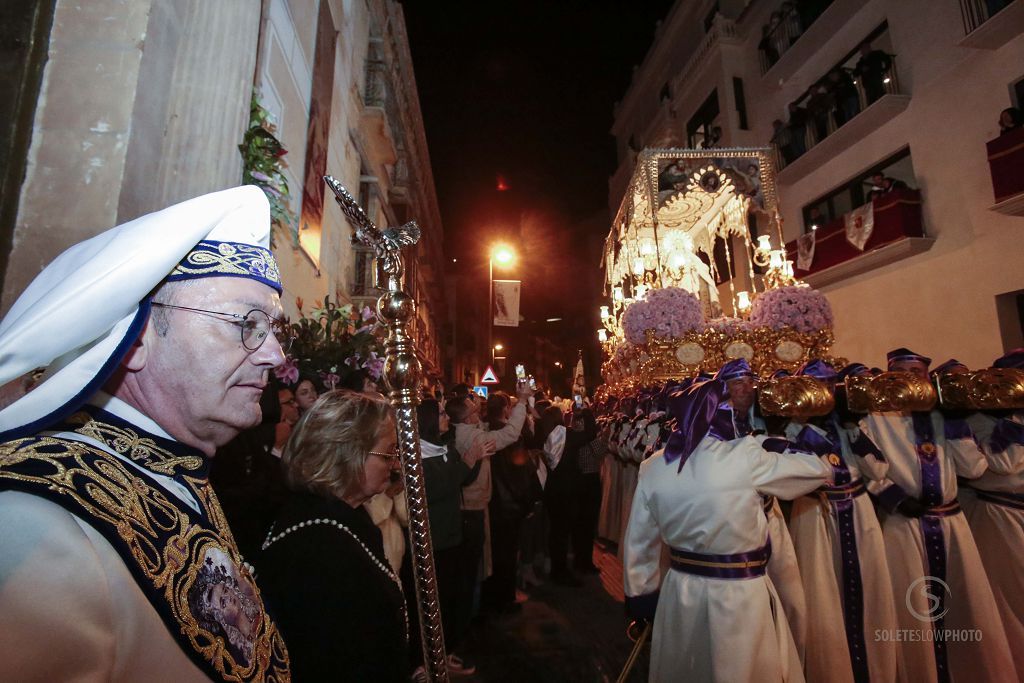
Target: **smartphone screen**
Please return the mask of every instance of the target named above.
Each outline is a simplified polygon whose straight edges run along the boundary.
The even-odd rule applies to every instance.
[[[524,365],[518,363],[515,367],[515,372],[517,379],[525,379],[526,375],[525,374],[525,370]]]
[[[582,395],[578,394],[577,393],[574,397],[576,407],[581,408],[584,406],[583,401]]]
[[[531,389],[536,390],[536,383],[535,378],[531,376],[529,379],[529,385]]]

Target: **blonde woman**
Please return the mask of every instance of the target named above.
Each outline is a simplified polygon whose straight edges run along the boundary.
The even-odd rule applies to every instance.
[[[398,474],[397,434],[392,408],[383,397],[342,390],[325,393],[302,415],[285,447],[282,459],[286,484],[292,492],[266,537],[257,563],[258,578],[288,646],[295,680],[403,681],[408,678],[408,616],[399,578],[385,556],[381,533],[363,506],[371,497],[384,491]]]

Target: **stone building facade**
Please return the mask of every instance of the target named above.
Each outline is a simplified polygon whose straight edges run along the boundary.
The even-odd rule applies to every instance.
[[[328,172],[349,188],[380,227],[417,219],[424,236],[409,260],[406,286],[420,303],[415,332],[428,371],[438,376],[446,307],[440,284],[443,235],[401,6],[391,0],[46,0],[4,31],[21,31],[10,44],[31,46],[17,56],[30,76],[16,83],[0,83],[22,99],[23,128],[4,133],[13,164],[22,163],[23,176],[3,186],[5,211],[0,212],[0,274],[3,278],[0,314],[6,311],[36,273],[66,247],[132,218],[194,196],[240,184],[244,165],[238,147],[248,126],[253,91],[276,122],[276,134],[287,151],[285,173],[291,191],[288,206],[295,218],[293,226],[275,226],[272,245],[283,269],[285,311],[293,317],[327,295],[334,301],[372,304],[376,300],[372,258],[352,240],[352,230],[329,195],[316,197],[318,176]]]

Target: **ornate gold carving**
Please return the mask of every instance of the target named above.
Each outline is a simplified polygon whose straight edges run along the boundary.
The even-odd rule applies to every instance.
[[[758,388],[758,398],[761,409],[765,414],[796,418],[806,418],[826,415],[834,409],[834,398],[832,393],[822,382],[811,376],[793,376],[763,381]]]
[[[900,411],[930,411],[936,404],[937,394],[931,382],[914,374],[906,372],[887,372],[874,377],[868,376],[851,376],[846,379],[847,396],[850,410],[857,413]]]
[[[625,347],[602,365],[602,373],[611,390],[621,393],[631,387],[693,376],[700,372],[716,372],[731,356],[729,352],[751,354],[747,359],[756,373],[766,378],[779,368],[793,372],[811,358],[821,358],[838,367],[846,364],[845,359],[831,356],[829,352],[834,340],[832,330],[826,329],[808,334],[789,329],[777,330],[763,327],[725,332],[712,329],[690,331],[678,338],[665,339],[657,337],[649,329],[646,344]],[[800,349],[800,353],[788,353],[789,359],[780,358],[777,351],[781,346],[791,350]]]
[[[938,377],[938,387],[942,405],[955,409],[977,410],[994,409],[1024,409],[1024,371],[1013,368],[989,368],[960,374],[943,374]]]

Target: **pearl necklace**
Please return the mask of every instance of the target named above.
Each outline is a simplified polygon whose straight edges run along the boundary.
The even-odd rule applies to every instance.
[[[273,537],[274,524],[268,532],[267,536],[260,549],[265,551],[272,545],[291,533],[303,528],[321,524],[333,526],[344,532],[357,542],[374,564],[396,585],[402,600],[402,612],[405,624],[405,641],[409,641],[409,624],[408,611],[400,578],[389,563],[381,561],[363,542],[359,537],[346,526],[339,521],[327,518],[317,518],[292,525]]]

